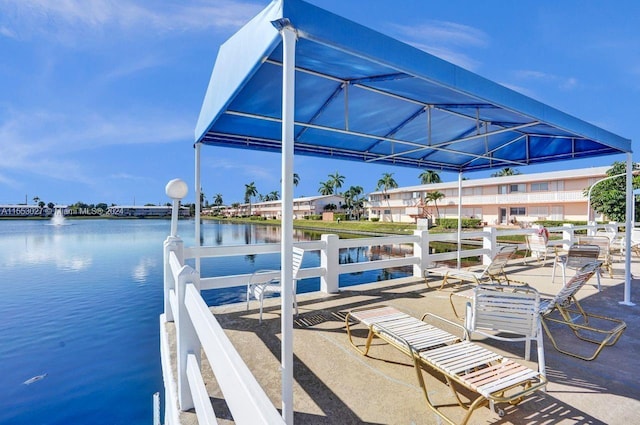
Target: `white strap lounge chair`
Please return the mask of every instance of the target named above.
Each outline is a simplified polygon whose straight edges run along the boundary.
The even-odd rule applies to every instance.
[[[545,387],[547,380],[541,373],[517,362],[425,322],[426,317],[438,319],[460,329],[466,339],[466,330],[461,326],[428,313],[420,320],[389,306],[384,305],[352,310],[346,315],[346,328],[350,343],[361,353],[367,355],[371,346],[371,340],[376,336],[395,347],[412,358],[419,382],[428,407],[448,424],[455,424],[440,408],[451,405],[435,405],[431,399],[427,381],[423,375],[425,370],[434,372],[445,379],[458,404],[467,411],[461,423],[466,425],[475,409],[488,404],[494,409],[494,403],[509,403],[516,406],[525,397]],[[369,330],[363,350],[353,341],[352,327],[359,324],[363,325]],[[474,400],[467,403],[462,400],[459,393],[461,387],[477,395]],[[503,417],[504,411],[499,409],[497,414]]]
[[[441,290],[450,280],[467,281],[474,283],[477,285],[484,282],[489,282],[498,283],[504,280],[508,284],[510,283],[504,269],[508,261],[516,251],[516,246],[511,245],[501,247],[488,265],[459,269],[447,267],[438,267],[425,270],[425,281],[428,287],[428,274],[435,274],[443,277],[442,283],[438,289]]]

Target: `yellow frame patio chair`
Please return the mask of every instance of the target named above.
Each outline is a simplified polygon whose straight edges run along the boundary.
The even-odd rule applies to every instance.
[[[600,248],[599,255],[599,259],[602,263],[601,268],[605,268],[608,272],[610,277],[613,278],[613,268],[611,250],[611,244],[612,240],[607,236],[603,235],[589,236],[579,236],[577,242],[580,245],[596,245]]]
[[[544,263],[550,255],[555,259],[558,254],[558,246],[549,245],[548,240],[543,235],[536,233],[526,235],[527,250],[523,258],[523,263],[527,264],[527,259],[529,255],[535,258],[538,263]]]
[[[517,247],[513,245],[507,245],[500,248],[489,264],[485,266],[476,266],[467,268],[459,269],[448,267],[442,267],[432,268],[425,270],[425,284],[430,287],[428,281],[429,274],[434,274],[444,277],[438,290],[443,289],[446,284],[451,280],[456,280],[460,283],[463,281],[469,281],[478,285],[486,281],[498,283],[503,281],[510,285],[510,283],[504,269],[510,259],[516,251]]]
[[[552,299],[541,299],[540,310],[541,323],[553,345],[555,349],[564,354],[584,360],[589,361],[596,359],[604,347],[614,345],[619,339],[626,328],[626,323],[621,320],[586,312],[575,295],[597,271],[601,265],[599,261],[594,261],[583,266]],[[560,324],[569,328],[578,339],[598,345],[592,355],[584,355],[560,346],[550,327],[551,324]],[[595,321],[611,324],[608,328],[597,327],[592,323]]]

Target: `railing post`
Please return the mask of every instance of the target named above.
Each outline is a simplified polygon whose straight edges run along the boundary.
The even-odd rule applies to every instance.
[[[337,293],[339,289],[339,236],[332,234],[322,234],[321,239],[324,243],[324,248],[320,252],[321,256],[320,261],[320,266],[324,269],[325,273],[321,278],[321,291],[327,293]]]
[[[574,243],[575,239],[575,234],[574,225],[570,223],[563,224],[562,238],[567,242],[563,245],[563,249],[568,251],[571,245]]]
[[[196,271],[185,265],[181,270],[178,276],[177,291],[177,298],[178,302],[177,315],[175,322],[176,330],[177,350],[178,398],[180,409],[184,411],[194,408],[194,404],[188,381],[187,370],[187,359],[189,354],[193,354],[197,360],[198,368],[201,364],[201,345],[187,309],[185,301],[187,285],[193,284],[199,289],[199,277]]]
[[[587,235],[590,236],[595,236],[597,229],[598,226],[596,221],[591,221],[587,223]]]
[[[164,275],[163,277],[164,283],[164,312],[167,322],[174,322],[174,317],[170,302],[170,291],[176,289],[176,283],[174,280],[169,261],[170,252],[175,252],[176,256],[182,265],[184,261],[184,250],[183,252],[184,245],[181,238],[174,236],[168,236],[163,245],[163,257],[164,267],[163,271]]]
[[[413,244],[413,252],[415,257],[419,258],[419,263],[413,265],[413,276],[419,278],[423,278],[425,270],[429,267],[430,263],[429,236],[429,230],[415,230],[413,234],[419,237],[419,241]]]
[[[483,264],[487,265],[491,263],[493,257],[497,254],[498,250],[497,241],[497,228],[493,227],[484,227],[483,230],[484,234],[483,239],[483,249],[488,250],[488,253],[483,254]]]

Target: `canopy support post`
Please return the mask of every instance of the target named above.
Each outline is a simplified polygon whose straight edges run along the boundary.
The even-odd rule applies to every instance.
[[[457,233],[457,268],[460,269],[461,267],[461,251],[462,247],[461,240],[462,224],[461,226],[462,216],[462,178],[463,174],[461,170],[458,175],[458,210]]]
[[[195,245],[199,247],[202,245],[201,240],[201,164],[201,143],[197,143],[194,145],[195,151]],[[200,254],[198,250],[197,252],[195,260],[195,269],[200,273]]]
[[[631,302],[631,249],[632,227],[635,217],[631,217],[634,213],[633,202],[635,202],[635,197],[633,193],[633,168],[632,153],[627,153],[626,170],[626,212],[625,235],[625,273],[624,300],[619,304],[630,306],[634,306],[635,304]]]
[[[283,40],[283,82],[282,105],[282,154],[281,173],[282,205],[281,248],[281,330],[282,334],[281,357],[282,379],[282,416],[286,424],[293,424],[293,308],[293,278],[292,273],[293,263],[293,187],[294,137],[295,83],[295,64],[296,42],[297,34],[287,19],[282,19],[273,23],[279,30]]]

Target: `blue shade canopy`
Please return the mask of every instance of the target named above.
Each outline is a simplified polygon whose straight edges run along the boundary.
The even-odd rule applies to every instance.
[[[631,152],[631,141],[562,112],[420,50],[300,0],[275,0],[221,46],[218,55],[196,128],[196,143],[281,152],[282,68],[282,41],[274,22],[285,18],[297,32],[295,100],[295,153],[386,164],[460,172],[525,165]]]

